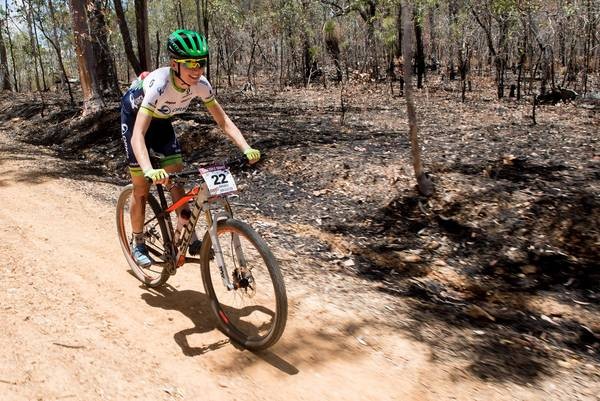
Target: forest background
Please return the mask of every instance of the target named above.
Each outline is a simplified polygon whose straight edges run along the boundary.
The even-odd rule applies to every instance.
[[[585,96],[594,86],[593,77],[600,67],[599,25],[600,5],[593,0],[485,0],[417,1],[403,14],[400,0],[284,0],[231,1],[223,0],[70,0],[4,0],[0,7],[0,85],[5,90],[43,92],[61,87],[71,92],[71,83],[78,79],[83,90],[84,110],[102,108],[105,101],[118,99],[122,89],[140,72],[166,64],[165,40],[170,32],[181,27],[196,29],[208,37],[211,50],[210,67],[207,74],[216,88],[242,84],[267,84],[280,88],[315,83],[344,82],[358,77],[375,82],[402,81],[400,65],[403,61],[402,40],[402,20],[410,19],[416,46],[410,60],[417,77],[417,87],[422,88],[427,76],[448,81],[459,80],[462,92],[472,88],[471,75],[488,76],[494,79],[497,98],[509,96],[518,98],[569,88]]]
[[[415,388],[416,396],[513,399],[597,399],[600,370],[600,153],[600,32],[600,2],[592,0],[311,0],[0,0],[0,118],[2,162],[9,178],[0,181],[4,202],[42,204],[33,209],[5,207],[2,254],[8,259],[24,254],[6,268],[2,304],[13,309],[2,322],[8,349],[17,356],[0,365],[0,382],[32,400],[60,382],[44,382],[58,361],[65,364],[69,376],[81,372],[84,384],[67,381],[83,395],[99,382],[117,394],[133,382],[147,389],[137,376],[127,382],[127,371],[145,374],[153,392],[166,377],[156,373],[172,361],[185,364],[190,373],[180,381],[193,395],[199,358],[189,358],[191,349],[173,343],[172,309],[181,334],[214,331],[203,315],[187,310],[191,290],[174,291],[154,306],[139,303],[150,295],[144,289],[134,292],[115,248],[113,218],[115,187],[128,182],[119,121],[119,98],[138,73],[167,64],[165,44],[169,32],[182,27],[200,30],[208,37],[210,50],[209,78],[227,112],[265,157],[253,170],[235,172],[241,187],[240,215],[265,236],[281,263],[293,307],[279,353],[302,373],[284,378],[297,386],[296,399],[338,397],[327,392],[358,388],[349,398],[362,399],[384,372],[393,391]],[[40,322],[53,310],[56,330],[94,350],[97,338],[74,329],[71,320],[81,300],[94,310],[118,311],[114,315],[156,316],[156,372],[135,364],[137,356],[151,354],[122,344],[122,338],[137,339],[148,334],[146,321],[124,323],[118,335],[107,331],[113,355],[123,355],[121,380],[71,359],[62,348],[35,369],[28,363],[57,345]],[[196,104],[174,121],[187,162],[223,157],[231,150],[208,115]],[[200,337],[202,361],[210,368],[220,360],[238,362],[238,354],[223,347],[221,339]],[[65,205],[74,207],[61,215],[67,225],[93,229],[88,235],[56,236],[54,215],[40,216],[30,210],[65,210]],[[72,287],[81,299],[73,303],[63,287],[72,277],[83,277],[83,287]],[[435,192],[414,191],[414,175],[434,182]],[[85,256],[107,269],[91,269],[79,259],[92,242],[102,244]],[[86,327],[120,318],[103,312],[83,320]],[[250,358],[240,369],[253,365],[266,376],[272,374],[264,360]],[[123,292],[118,294],[95,288],[96,274]],[[273,400],[280,396],[280,380],[272,381]],[[93,214],[77,206],[92,199]],[[197,281],[176,276],[182,288]],[[422,386],[411,373],[423,371]],[[107,353],[98,351],[93,358],[104,361]],[[41,197],[30,188],[48,188]],[[33,279],[51,295],[30,285]],[[32,238],[25,253],[22,238]],[[65,268],[62,259],[77,261]],[[224,383],[237,391],[245,386]],[[15,371],[13,360],[23,361]]]

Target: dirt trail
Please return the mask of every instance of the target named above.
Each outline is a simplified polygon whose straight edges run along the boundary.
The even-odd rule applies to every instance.
[[[309,283],[313,278],[294,275],[294,265],[300,260],[283,260],[290,305],[289,324],[281,341],[268,352],[256,354],[236,348],[216,329],[207,304],[197,266],[186,266],[160,291],[144,289],[128,271],[115,235],[113,208],[119,187],[111,184],[71,180],[55,169],[62,163],[47,152],[10,141],[7,132],[0,132],[0,205],[0,255],[2,259],[0,281],[0,399],[5,400],[261,400],[366,400],[515,399],[593,399],[596,388],[581,384],[565,370],[532,385],[482,381],[465,370],[466,362],[457,358],[456,362],[438,361],[430,347],[385,324],[389,317],[401,318],[403,305],[351,278],[337,283],[324,280],[319,292]],[[285,249],[276,249],[277,255],[285,255]]]

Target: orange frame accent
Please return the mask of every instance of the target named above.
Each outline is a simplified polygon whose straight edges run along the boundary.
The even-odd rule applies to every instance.
[[[192,189],[180,199],[165,210],[170,213],[170,212],[174,211],[195,197],[199,192],[199,187],[195,187]]]

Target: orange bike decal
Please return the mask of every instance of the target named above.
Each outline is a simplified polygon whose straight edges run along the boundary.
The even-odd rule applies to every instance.
[[[191,190],[175,203],[170,206],[167,210],[165,211],[170,213],[186,203],[193,198],[199,193],[199,187],[196,187]]]

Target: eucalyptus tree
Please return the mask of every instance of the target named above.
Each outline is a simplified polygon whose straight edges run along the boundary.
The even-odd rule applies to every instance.
[[[124,10],[122,4],[121,0],[113,0],[114,7],[117,20],[123,44],[124,51],[128,61],[137,76],[143,71],[140,60],[136,54],[133,49],[133,44],[130,33]]]
[[[418,128],[417,109],[415,104],[416,100],[413,96],[412,78],[413,70],[410,62],[405,61],[403,67],[404,71],[405,91],[407,110],[409,129],[409,136],[411,144],[411,152],[414,171],[418,189],[420,193],[426,196],[431,196],[434,191],[433,183],[428,177],[424,170],[421,155],[421,149],[418,136]],[[413,33],[414,35],[414,22],[409,18],[404,18],[403,25],[403,53],[410,61],[411,55],[415,53]],[[413,5],[409,1],[405,1],[402,5],[404,16],[416,15],[412,9]]]
[[[92,39],[92,34],[89,27],[86,9],[91,5],[89,0],[69,0],[71,10],[73,34],[75,43],[81,87],[83,95],[83,111],[84,115],[96,112],[104,108],[105,104],[99,84],[98,80],[95,74],[97,66],[97,60],[94,54]]]
[[[145,71],[150,69],[151,63],[150,46],[148,20],[148,7],[147,0],[135,0],[136,30],[138,53],[141,69]]]
[[[6,49],[4,42],[3,35],[4,24],[5,22],[2,16],[4,10],[0,7],[0,90],[11,90],[10,78],[9,77],[8,61]]]

